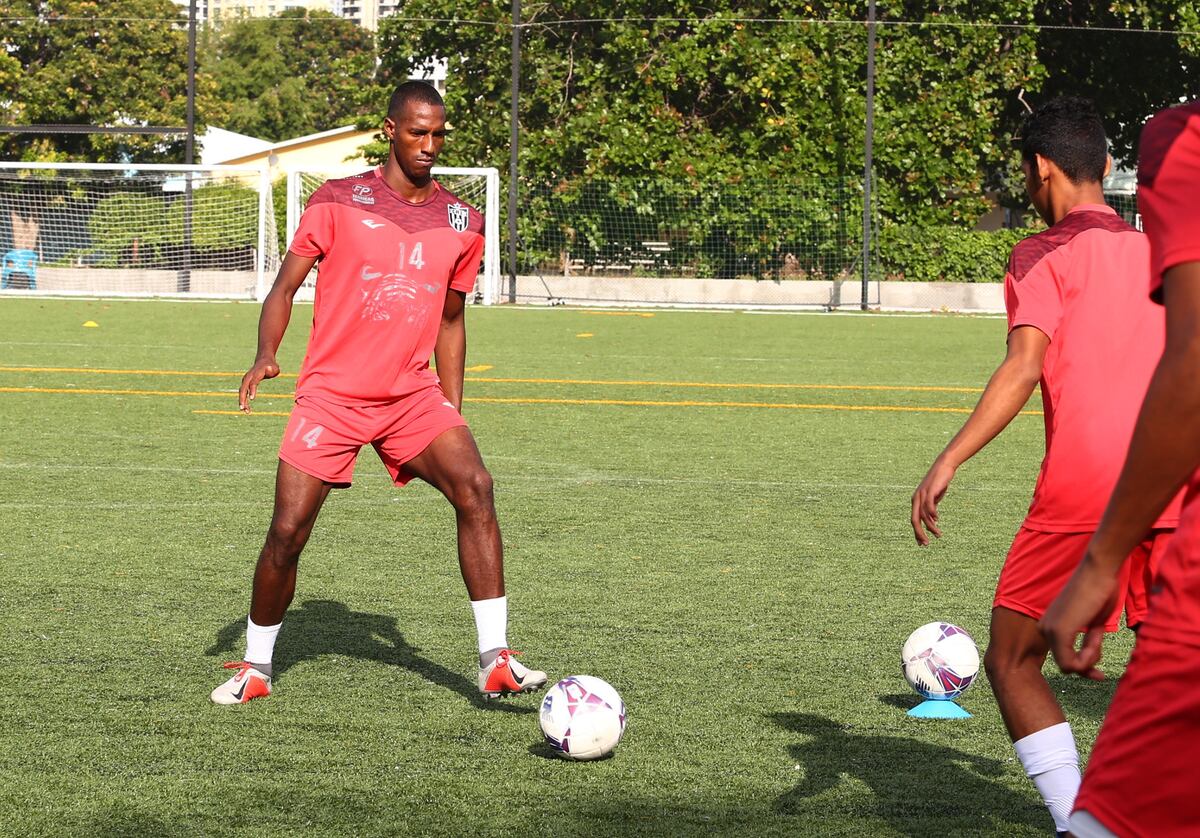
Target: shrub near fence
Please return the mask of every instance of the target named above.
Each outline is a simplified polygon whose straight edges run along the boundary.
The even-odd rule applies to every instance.
[[[99,266],[134,265],[150,268],[167,267],[184,249],[186,199],[183,193],[164,195],[160,194],[143,194],[131,191],[115,194],[98,201],[87,222],[91,240],[91,249],[70,254],[68,259],[86,257],[88,262]],[[257,226],[258,193],[254,189],[236,184],[215,184],[195,188],[192,193],[191,232],[192,263],[199,267],[210,263],[241,270],[252,270],[258,233]]]
[[[989,231],[971,230],[958,227],[921,227],[896,225],[882,228],[878,240],[879,265],[884,279],[891,281],[979,283],[1003,281],[1009,256],[1014,245],[1038,230],[1026,228]]]
[[[615,179],[522,185],[523,206],[519,219],[521,269],[552,273],[609,276],[775,280],[843,278],[856,272],[861,249],[862,187],[855,180],[821,179],[769,184],[707,184],[691,181],[639,181]]]

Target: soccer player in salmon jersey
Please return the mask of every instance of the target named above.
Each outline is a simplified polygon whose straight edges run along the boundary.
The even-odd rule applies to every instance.
[[[395,90],[382,128],[390,143],[387,163],[374,171],[324,184],[310,199],[260,316],[257,357],[239,387],[239,406],[247,413],[261,381],[280,375],[276,353],[290,319],[293,297],[314,264],[319,264],[312,329],[292,411],[280,446],[273,517],[255,570],[244,660],[225,665],[236,672],[210,695],[219,704],[241,703],[271,694],[273,648],[295,589],[298,560],[330,489],[350,486],[358,449],[371,443],[398,487],[416,476],[441,491],[453,507],[457,519],[459,563],[475,618],[479,655],[478,688],[485,699],[543,687],[547,675],[519,664],[508,644],[501,538],[494,507],[492,481],[461,413],[465,350],[465,296],[473,287],[483,251],[483,222],[478,212],[441,188],[431,171],[447,135],[442,97],[428,83],[407,82]],[[436,358],[436,373],[428,367],[431,354]]]
[[[1182,485],[1187,489],[1179,528],[1164,559],[1129,665],[1119,684],[1087,766],[1070,825],[1073,835],[1172,838],[1200,835],[1200,798],[1196,759],[1200,749],[1200,426],[1200,135],[1200,100],[1159,113],[1143,129],[1139,148],[1138,203],[1151,244],[1151,273],[1154,298],[1165,303],[1167,343],[1139,416],[1127,460],[1101,524],[1069,584],[1043,617],[1042,627],[1061,670],[1098,679],[1102,635],[1097,626],[1117,584],[1122,556],[1141,538]],[[1089,627],[1079,649],[1074,646],[1080,627]]]
[[[957,469],[1013,421],[1040,382],[1044,409],[1045,452],[1028,512],[1005,559],[994,597],[985,669],[1018,757],[1040,793],[1059,831],[1065,831],[1080,780],[1077,750],[1069,724],[1041,670],[1048,650],[1037,621],[1074,572],[1099,521],[1128,447],[1136,417],[1164,342],[1163,314],[1149,301],[1149,242],[1103,202],[1102,181],[1110,166],[1104,128],[1091,102],[1067,96],[1048,103],[1027,118],[1020,146],[1027,194],[1049,229],[1018,242],[1011,254],[1004,288],[1008,321],[1007,352],[970,417],[933,464],[912,497],[911,522],[918,544],[929,544],[929,533],[939,537],[938,507]],[[1177,521],[1178,500],[1126,549],[1121,585],[1102,622],[1108,631],[1117,630],[1122,607],[1131,628],[1144,618],[1147,587]]]

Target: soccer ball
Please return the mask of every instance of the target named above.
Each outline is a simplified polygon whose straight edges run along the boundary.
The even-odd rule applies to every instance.
[[[605,756],[615,748],[624,731],[626,723],[625,705],[616,690],[603,680],[592,676],[574,675],[561,680],[544,695],[539,715],[539,723],[546,741],[557,753],[574,760],[590,760]]]
[[[901,666],[906,680],[925,699],[955,699],[971,685],[979,671],[979,656],[975,642],[965,630],[950,623],[932,622],[917,628],[907,639],[901,651]]]

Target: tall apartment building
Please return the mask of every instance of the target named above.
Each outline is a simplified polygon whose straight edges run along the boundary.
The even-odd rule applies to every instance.
[[[354,21],[365,28],[373,31],[377,29],[380,19],[399,10],[403,0],[334,0],[331,4],[333,13]]]
[[[198,22],[203,23],[208,21],[209,17],[209,0],[196,0],[196,17]],[[190,10],[191,0],[175,0],[176,5],[180,7],[185,14]]]
[[[216,21],[223,17],[237,16],[262,17],[271,16],[288,9],[300,8],[324,10],[348,19],[367,29],[374,31],[382,18],[399,10],[403,0],[197,0],[197,19],[202,22]],[[174,0],[185,11],[189,8],[190,0]]]

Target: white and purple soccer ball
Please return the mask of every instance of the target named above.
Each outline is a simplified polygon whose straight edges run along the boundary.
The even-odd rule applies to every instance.
[[[561,680],[546,692],[539,712],[539,723],[546,742],[558,753],[573,760],[588,760],[600,758],[612,752],[622,737],[626,724],[626,709],[621,697],[611,685],[599,678],[583,675],[574,675]]]
[[[904,676],[913,689],[926,699],[951,700],[964,693],[977,676],[979,669],[979,655],[974,639],[963,629],[947,622],[932,622],[917,628],[908,638],[901,651],[901,663]]]

